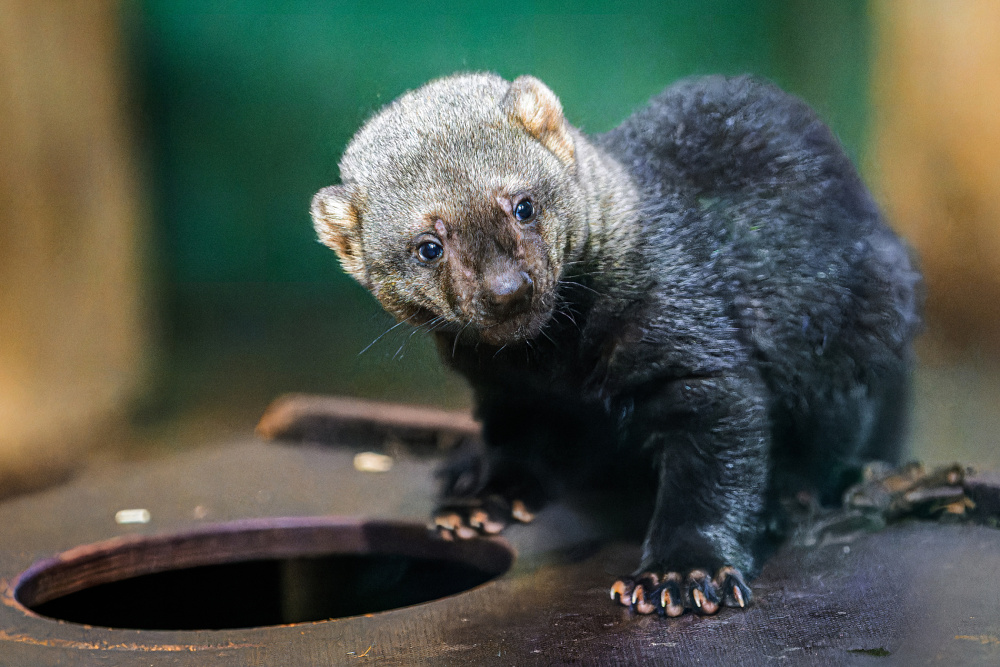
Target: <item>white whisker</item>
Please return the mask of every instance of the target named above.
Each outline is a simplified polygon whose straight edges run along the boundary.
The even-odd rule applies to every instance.
[[[358,357],[371,348],[376,343],[389,333],[398,327],[406,323],[407,323],[415,317],[416,313],[403,320],[395,324],[381,334],[358,353]]]

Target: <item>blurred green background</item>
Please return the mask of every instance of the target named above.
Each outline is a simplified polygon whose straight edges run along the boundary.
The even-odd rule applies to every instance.
[[[1000,90],[1000,5],[994,0],[958,0],[942,3],[895,0],[704,0],[700,2],[519,2],[508,4],[290,1],[94,0],[78,3],[5,0],[0,11],[0,427],[0,496],[55,479],[81,461],[88,446],[135,452],[191,447],[248,432],[269,402],[284,391],[317,392],[457,407],[471,404],[463,382],[443,369],[427,336],[394,325],[367,293],[342,274],[334,254],[315,241],[307,210],[314,191],[338,180],[337,163],[345,144],[368,116],[400,94],[431,79],[463,70],[492,70],[510,79],[528,72],[544,80],[561,98],[570,122],[591,133],[606,131],[679,77],[713,73],[756,73],[812,103],[843,141],[896,229],[919,251],[927,286],[927,334],[919,341],[912,453],[926,460],[998,461],[1000,358],[1000,124],[995,109]]]
[[[752,73],[768,78],[809,101],[831,125],[857,160],[865,144],[868,113],[870,30],[865,1],[775,0],[631,1],[467,3],[343,2],[248,0],[239,3],[168,0],[144,0],[126,7],[123,17],[133,90],[136,98],[152,229],[147,246],[157,313],[162,381],[151,402],[154,412],[222,400],[254,412],[279,391],[318,391],[458,406],[469,403],[462,383],[440,368],[427,337],[398,329],[358,356],[369,343],[393,324],[371,298],[341,272],[334,254],[316,242],[307,212],[314,191],[338,180],[337,161],[350,136],[379,106],[433,78],[462,70],[490,70],[510,79],[527,72],[543,79],[561,98],[569,121],[586,132],[607,131],[675,79],[691,75]]]

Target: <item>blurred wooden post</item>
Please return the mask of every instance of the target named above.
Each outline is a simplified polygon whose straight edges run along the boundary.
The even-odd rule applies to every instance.
[[[872,5],[875,22],[876,48],[873,97],[876,111],[872,173],[893,224],[919,251],[927,281],[928,352],[962,348],[994,355],[1000,354],[1000,2],[993,0],[875,0]]]
[[[93,440],[97,428],[117,419],[143,374],[146,335],[138,257],[137,194],[126,130],[118,25],[118,3],[107,0],[74,1],[4,0],[0,15],[0,495],[58,476],[80,456],[84,444]]]

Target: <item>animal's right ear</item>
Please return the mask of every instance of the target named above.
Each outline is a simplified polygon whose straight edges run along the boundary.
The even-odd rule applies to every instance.
[[[323,188],[313,198],[311,206],[311,214],[315,230],[321,242],[336,252],[345,271],[363,285],[368,286],[364,267],[360,219],[353,192],[349,186],[340,185]]]
[[[529,75],[524,75],[514,80],[501,103],[503,108],[511,118],[517,121],[533,136],[568,167],[573,167],[575,163],[575,146],[558,97],[540,80]]]

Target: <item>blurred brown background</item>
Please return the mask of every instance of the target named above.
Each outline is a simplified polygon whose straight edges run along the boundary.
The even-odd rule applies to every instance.
[[[430,78],[463,69],[492,69],[509,78],[530,71],[560,94],[571,121],[589,131],[605,131],[672,80],[688,74],[752,72],[770,78],[816,105],[858,162],[894,225],[919,252],[927,280],[927,332],[921,342],[912,454],[930,460],[998,465],[1000,318],[1000,70],[1000,4],[991,0],[755,1],[583,3],[521,2],[499,9],[418,10],[401,1],[373,12],[362,3],[255,0],[234,6],[214,3],[0,0],[0,496],[57,480],[87,459],[87,454],[149,456],[248,431],[270,398],[284,391],[318,391],[462,407],[469,403],[462,383],[439,368],[427,339],[398,330],[359,355],[390,323],[364,292],[341,274],[332,255],[313,241],[307,211],[311,192],[336,180],[336,162],[347,138],[373,109]]]
[[[919,252],[927,282],[928,346],[935,345],[937,353],[981,351],[994,358],[1000,347],[1000,113],[1000,4],[988,0],[874,2],[875,52],[873,79],[873,129],[870,148],[872,180],[894,225]]]
[[[142,216],[143,193],[139,190],[116,8],[111,3],[65,3],[4,2],[0,8],[0,494],[59,476],[76,460],[79,448],[127,417],[129,401],[143,389],[149,357],[149,313],[145,308],[147,286],[143,280],[141,239],[149,221]]]

